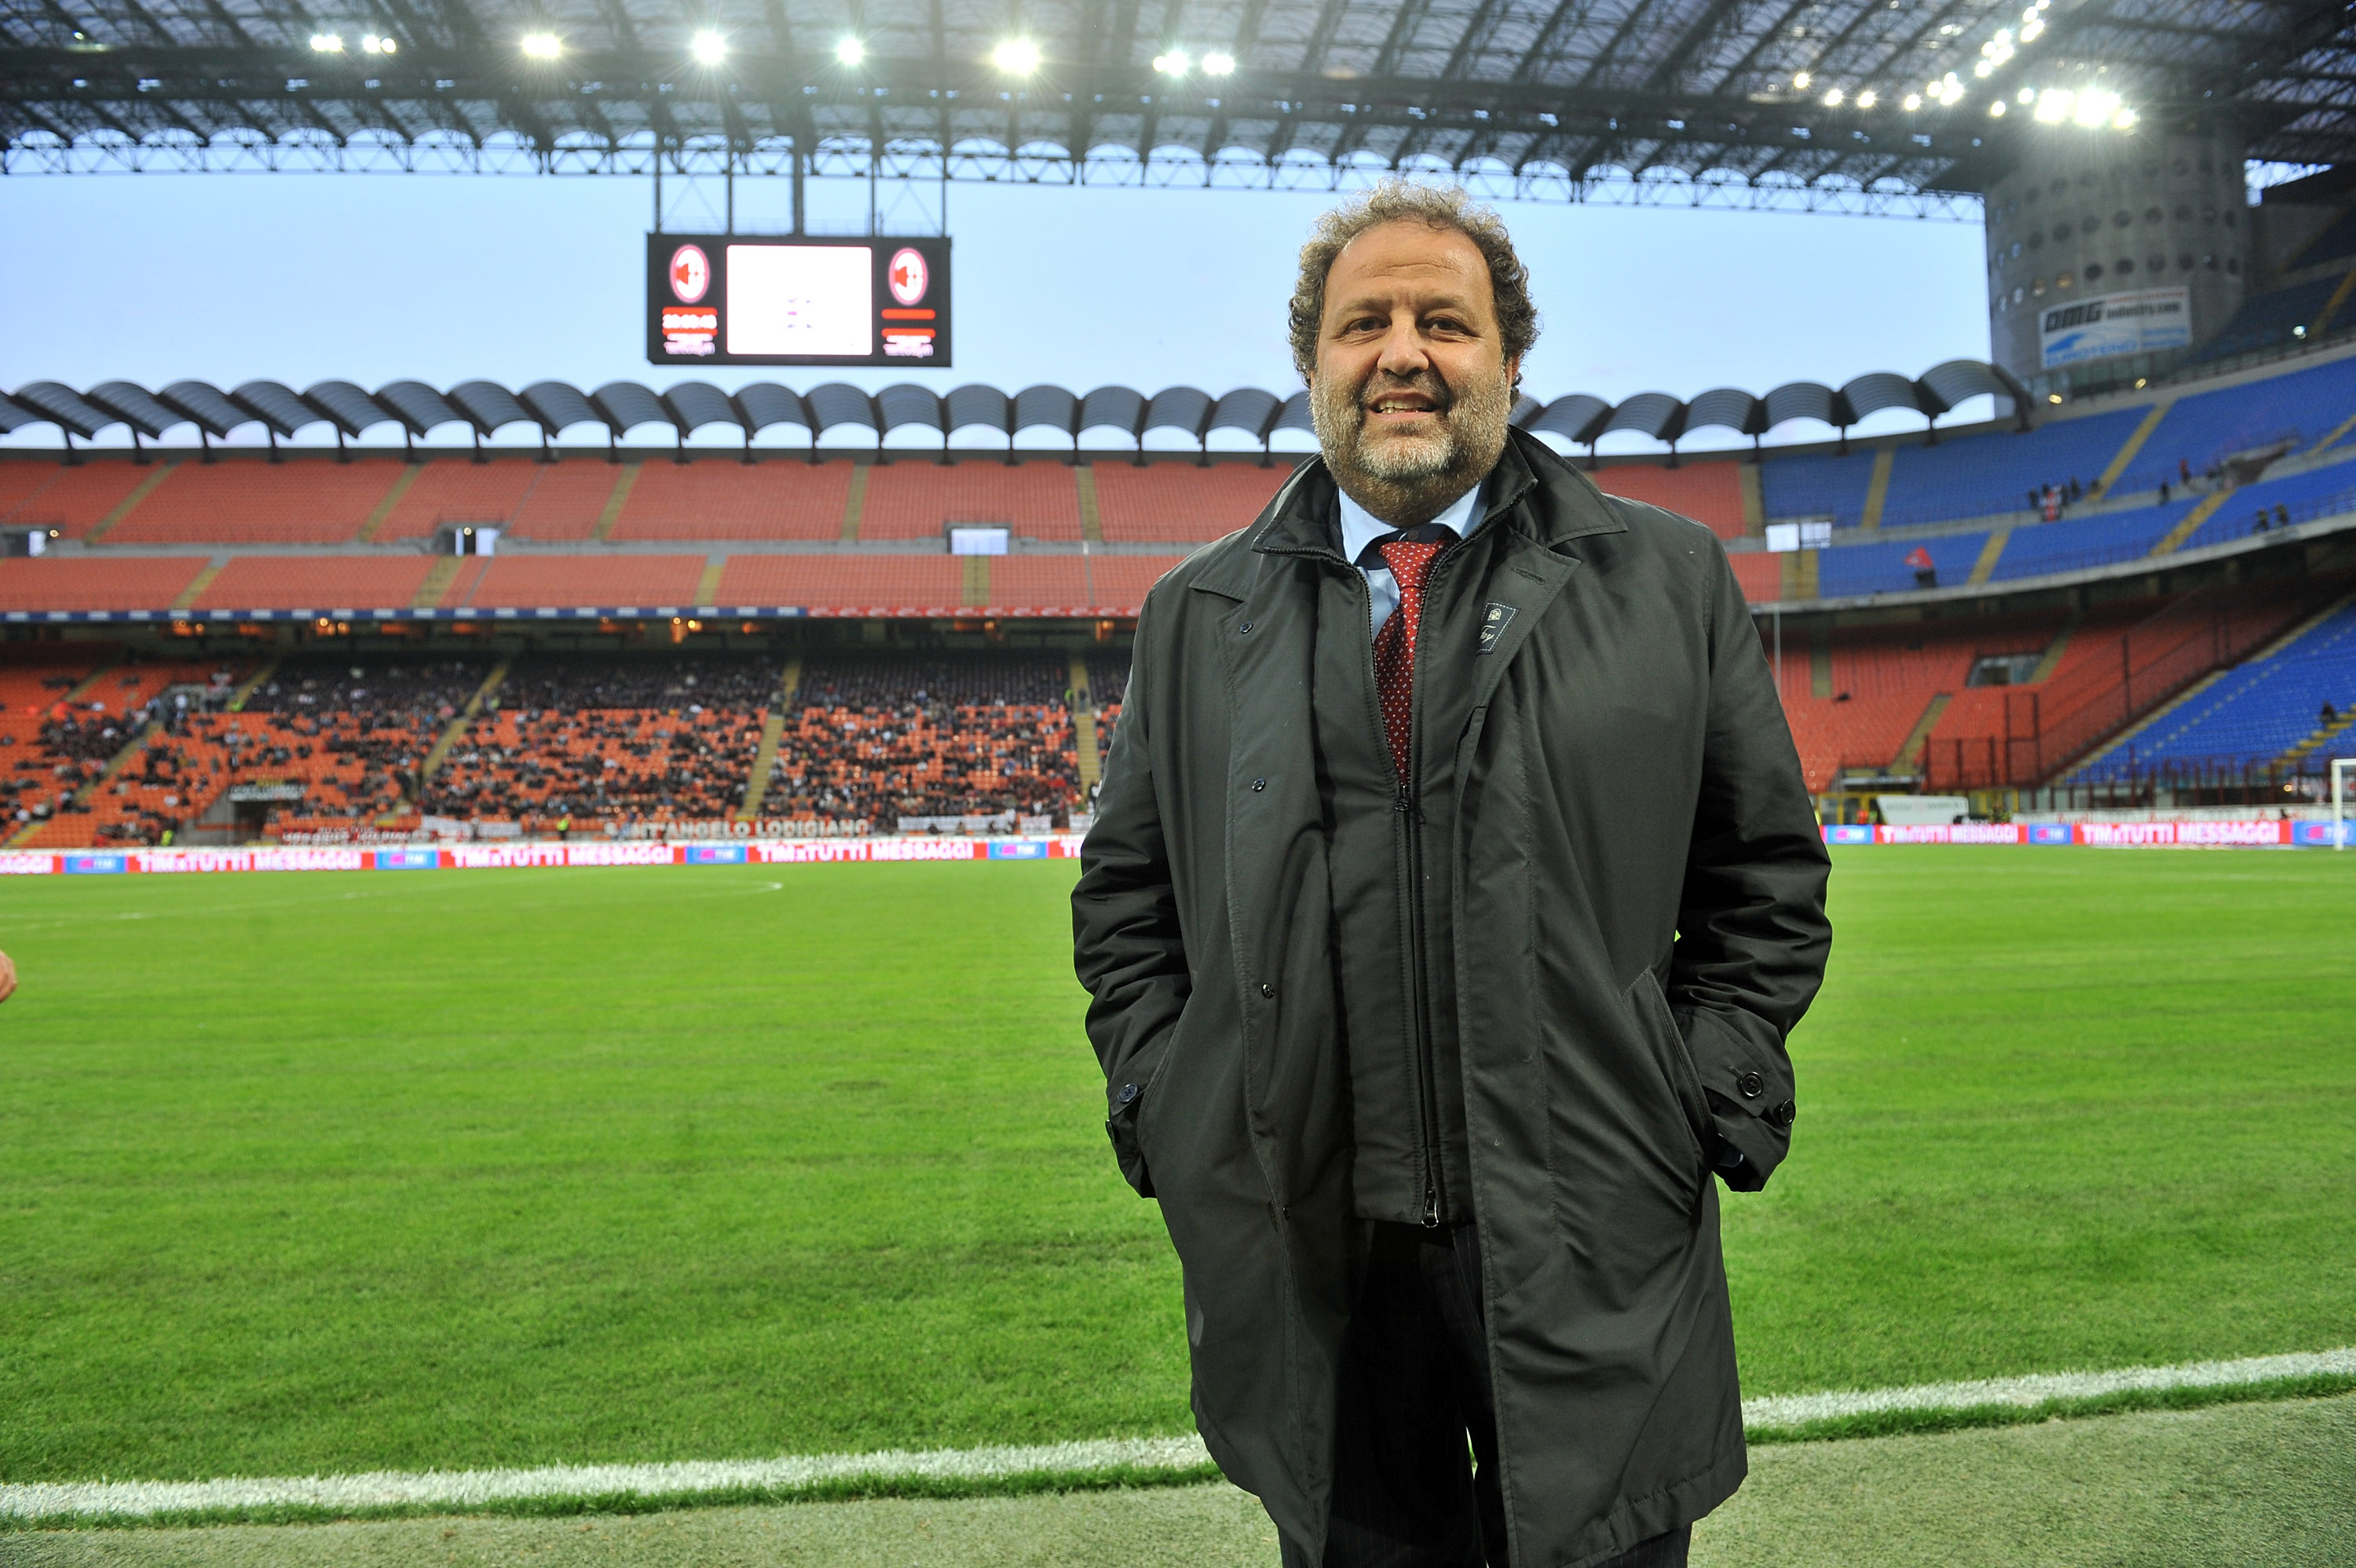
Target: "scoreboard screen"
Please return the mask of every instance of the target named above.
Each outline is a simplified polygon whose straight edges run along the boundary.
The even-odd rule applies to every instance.
[[[949,367],[950,363],[949,241],[947,238],[758,239],[723,235],[652,234],[648,250],[648,352],[649,363],[677,367],[699,364]]]

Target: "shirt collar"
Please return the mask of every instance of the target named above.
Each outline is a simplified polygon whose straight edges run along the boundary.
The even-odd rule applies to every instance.
[[[1380,520],[1338,488],[1342,552],[1347,560],[1358,561],[1370,544],[1399,531],[1392,526]],[[1431,521],[1453,531],[1460,539],[1468,538],[1485,520],[1477,508],[1482,487],[1478,482]]]

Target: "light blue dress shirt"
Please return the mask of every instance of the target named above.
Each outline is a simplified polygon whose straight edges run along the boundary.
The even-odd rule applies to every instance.
[[[1379,519],[1343,492],[1339,496],[1342,553],[1355,563],[1371,542],[1399,531]],[[1369,587],[1371,608],[1370,635],[1377,634],[1398,605],[1400,594],[1394,574],[1385,566],[1375,565],[1359,568]],[[1453,531],[1460,539],[1467,538],[1484,521],[1478,509],[1481,486],[1477,484],[1431,521]]]

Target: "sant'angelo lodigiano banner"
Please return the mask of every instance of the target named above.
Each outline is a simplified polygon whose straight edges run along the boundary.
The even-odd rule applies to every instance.
[[[522,842],[448,846],[176,848],[0,852],[0,875],[106,875],[251,872],[456,870],[573,867],[771,865],[902,861],[1005,861],[1076,859],[1084,838],[1077,834],[1001,837],[884,837],[718,842]],[[2329,821],[2255,820],[2218,822],[2024,823],[1905,827],[1837,824],[1821,829],[1826,844],[1850,846],[1912,844],[2124,848],[2330,848],[2334,827]],[[2344,843],[2356,848],[2356,819],[2340,826]]]

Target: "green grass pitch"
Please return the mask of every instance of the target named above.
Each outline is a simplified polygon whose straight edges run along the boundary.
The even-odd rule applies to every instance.
[[[1068,862],[16,880],[0,888],[0,936],[25,981],[0,1024],[0,1478],[166,1477],[726,1456],[1151,1434],[1187,1425],[1177,1272],[1152,1206],[1131,1198],[1113,1169],[1068,958]],[[1748,1392],[1778,1392],[2326,1348],[2356,1339],[2356,1053],[2347,958],[2356,856],[1888,848],[1838,853],[1833,978],[1794,1041],[1803,1107],[1794,1157],[1765,1195],[1728,1198],[1727,1237]]]

